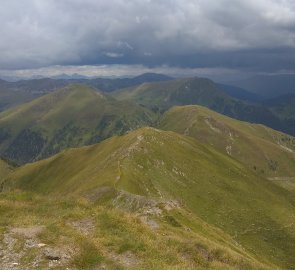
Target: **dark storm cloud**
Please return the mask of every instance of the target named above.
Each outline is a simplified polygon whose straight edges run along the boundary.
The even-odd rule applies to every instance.
[[[115,64],[143,64],[149,66],[156,66],[164,64],[185,67],[214,67],[272,69],[295,68],[294,50],[295,46],[295,4],[293,0],[185,0],[108,0],[28,0],[24,1],[12,0],[2,0],[0,11],[1,34],[0,47],[0,69],[16,69],[58,65]]]

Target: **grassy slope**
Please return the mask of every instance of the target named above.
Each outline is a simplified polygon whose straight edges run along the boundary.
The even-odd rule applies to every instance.
[[[245,121],[264,124],[278,130],[282,130],[291,134],[295,132],[292,127],[271,112],[267,107],[260,105],[256,105],[233,98],[228,95],[223,91],[213,82],[208,79],[200,78],[189,78],[187,79],[180,79],[166,82],[154,83],[146,83],[136,87],[119,90],[113,93],[114,97],[120,100],[131,100],[149,107],[155,110],[164,111],[176,105],[187,105],[196,104],[208,107],[213,110],[231,117]]]
[[[7,157],[20,163],[27,162],[54,154],[65,148],[79,146],[100,141],[115,134],[121,134],[131,129],[134,129],[152,122],[154,114],[148,110],[140,107],[129,102],[119,102],[110,97],[104,95],[86,86],[78,85],[69,86],[20,106],[4,112],[0,114],[0,151]]]
[[[151,198],[170,200],[176,200],[196,217],[200,218],[211,225],[218,227],[240,244],[251,254],[257,258],[272,262],[286,269],[292,269],[295,265],[293,253],[295,240],[294,225],[295,205],[293,196],[289,192],[258,176],[247,169],[240,163],[208,146],[199,143],[194,139],[171,132],[166,132],[148,128],[132,132],[126,136],[111,138],[97,145],[75,149],[70,149],[49,159],[26,165],[16,171],[7,183],[14,183],[14,186],[26,190],[55,195],[85,195],[95,197],[101,187],[108,186]]]
[[[4,160],[0,158],[0,180],[1,178],[0,182],[1,182],[11,173],[13,169],[12,165],[9,164]]]
[[[212,111],[204,107],[194,105],[189,106],[174,107],[164,114],[159,124],[159,128],[176,132],[194,137],[199,141],[207,143],[212,145],[226,154],[230,155],[245,164],[251,169],[267,177],[295,177],[295,138],[291,136],[281,133],[261,125],[247,123],[230,118]]]
[[[160,269],[183,270],[198,269],[227,270],[242,269],[268,270],[276,268],[271,265],[261,263],[243,249],[227,235],[213,226],[211,226],[182,209],[163,210],[161,215],[143,215],[124,210],[119,207],[91,203],[82,199],[76,200],[57,200],[31,193],[17,191],[10,193],[0,193],[0,248],[7,248],[8,252],[7,257],[18,263],[22,269],[48,269],[48,261],[42,254],[44,249],[49,248],[64,252],[68,259],[59,261],[49,268],[52,269],[106,269],[110,270],[137,269],[156,270]],[[41,227],[42,231],[38,236],[33,238],[33,242],[46,244],[45,248],[31,247],[25,247],[27,243],[33,243],[25,235],[12,233],[14,228],[25,231]],[[13,246],[9,248],[3,243],[5,238],[13,238],[15,242]],[[144,221],[147,217],[158,228],[151,228]],[[10,263],[4,263],[0,258],[0,267],[7,267]],[[176,223],[174,217],[183,224]]]

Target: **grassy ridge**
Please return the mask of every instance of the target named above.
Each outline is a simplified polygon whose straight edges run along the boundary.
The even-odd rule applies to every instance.
[[[20,106],[4,112],[0,114],[0,152],[5,156],[19,163],[24,163],[49,156],[58,152],[68,147],[75,147],[93,143],[100,141],[115,134],[122,134],[128,131],[151,123],[154,119],[154,114],[148,110],[128,102],[119,102],[86,86],[78,85],[69,86]]]
[[[181,207],[191,211],[192,215],[199,218],[212,226],[217,227],[230,236],[246,249],[248,253],[260,260],[269,261],[286,269],[291,269],[295,264],[293,253],[295,240],[294,226],[295,204],[293,195],[287,191],[260,177],[253,173],[236,160],[190,138],[171,132],[165,132],[150,128],[144,128],[130,133],[124,136],[109,139],[97,145],[68,150],[49,159],[24,166],[12,174],[6,186],[6,190],[15,187],[30,191],[60,196],[89,196],[95,199],[100,196],[102,188],[109,187],[145,197],[160,200],[176,200]]]
[[[261,125],[253,124],[236,120],[214,112],[204,107],[194,105],[189,106],[174,107],[164,114],[159,124],[159,128],[173,131],[196,138],[199,141],[212,145],[219,150],[235,158],[245,164],[251,169],[264,176],[271,177],[295,177],[295,138],[291,136],[281,133]]]

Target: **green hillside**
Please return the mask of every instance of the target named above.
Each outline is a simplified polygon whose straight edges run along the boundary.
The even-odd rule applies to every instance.
[[[115,134],[122,134],[128,131],[151,123],[154,119],[154,114],[149,110],[125,101],[119,102],[110,97],[96,91],[89,87],[81,85],[72,85],[7,111],[0,113],[0,154],[21,164],[49,156],[58,152],[68,147],[74,147],[98,142]]]
[[[5,178],[7,178],[9,174],[13,171],[13,165],[8,162],[5,160],[1,158],[0,159],[0,183],[2,183],[3,182]],[[1,187],[0,185],[0,189],[1,191]]]
[[[148,213],[158,215],[176,228],[174,233],[180,233],[186,226],[189,230],[200,232],[198,225],[194,224],[194,218],[209,225],[205,238],[212,226],[218,229],[221,236],[228,235],[233,242],[251,257],[265,263],[272,263],[283,269],[291,269],[295,267],[294,251],[295,243],[294,217],[295,213],[295,203],[293,194],[252,172],[237,161],[226,155],[189,137],[183,136],[173,132],[161,131],[150,128],[144,128],[131,132],[124,136],[108,139],[98,144],[77,149],[70,149],[48,159],[23,166],[10,175],[4,185],[4,190],[8,191],[15,188],[61,198],[76,196],[82,196],[98,204],[109,202],[111,206],[119,206],[130,211],[144,206]],[[177,211],[162,215],[157,208],[151,207],[151,200],[156,201],[166,209],[175,208],[185,212],[184,216]],[[228,260],[224,259],[217,269],[259,269],[259,267],[225,265]],[[177,240],[171,235],[171,246]],[[225,246],[233,248],[228,242],[222,242]],[[185,267],[177,267],[169,269],[190,269]],[[209,264],[209,269],[214,269],[214,265]]]
[[[146,83],[136,87],[123,89],[113,93],[114,97],[120,100],[131,100],[148,107],[156,111],[160,111],[162,112],[176,105],[200,105],[205,106],[215,111],[234,118],[248,122],[261,123],[278,130],[286,132],[290,134],[295,134],[292,126],[289,125],[288,122],[274,114],[267,106],[251,103],[234,98],[227,94],[216,84],[212,81],[204,78],[187,78],[170,81],[154,83]]]
[[[271,177],[289,177],[287,178],[295,177],[295,138],[291,136],[273,130],[262,125],[252,124],[236,120],[220,114],[203,107],[195,105],[174,107],[164,114],[159,124],[159,128],[173,131],[196,138],[199,141],[212,145],[219,150],[231,156],[247,165],[247,167],[264,176]]]

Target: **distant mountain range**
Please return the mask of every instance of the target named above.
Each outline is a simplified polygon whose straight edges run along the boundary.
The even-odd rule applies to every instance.
[[[258,103],[262,102],[262,101],[266,99],[259,95],[249,91],[242,88],[230,85],[224,84],[216,83],[219,88],[225,92],[230,96],[244,101]]]
[[[132,78],[125,78],[109,79],[105,78],[87,79],[53,79],[47,78],[27,80],[22,80],[15,82],[8,82],[0,79],[0,111],[2,111],[17,105],[34,99],[35,98],[51,92],[57,89],[65,86],[71,84],[84,84],[95,88],[98,90],[107,92],[126,87],[137,85],[145,82],[158,81],[172,80],[172,78],[161,74],[148,73]]]
[[[259,75],[248,78],[241,80],[228,82],[228,84],[246,89],[249,91],[265,98],[270,98],[277,97],[282,95],[291,94],[295,94],[295,74],[283,74],[281,75]]]
[[[173,79],[164,75],[158,74],[144,74],[138,77],[121,79],[65,80],[44,79],[36,80],[21,81],[13,83],[5,82],[0,82],[0,111],[24,103],[51,92],[57,89],[73,83],[81,83],[87,85],[105,92],[110,92],[115,97],[121,99],[128,99],[148,107],[153,110],[162,112],[175,105],[187,105],[196,104],[206,106],[216,111],[238,119],[255,123],[261,123],[276,129],[291,134],[295,134],[295,117],[293,113],[292,101],[288,98],[284,104],[280,103],[279,107],[274,105],[274,101],[268,101],[260,96],[243,89],[223,84],[217,84],[212,81],[207,79],[197,78]]]

